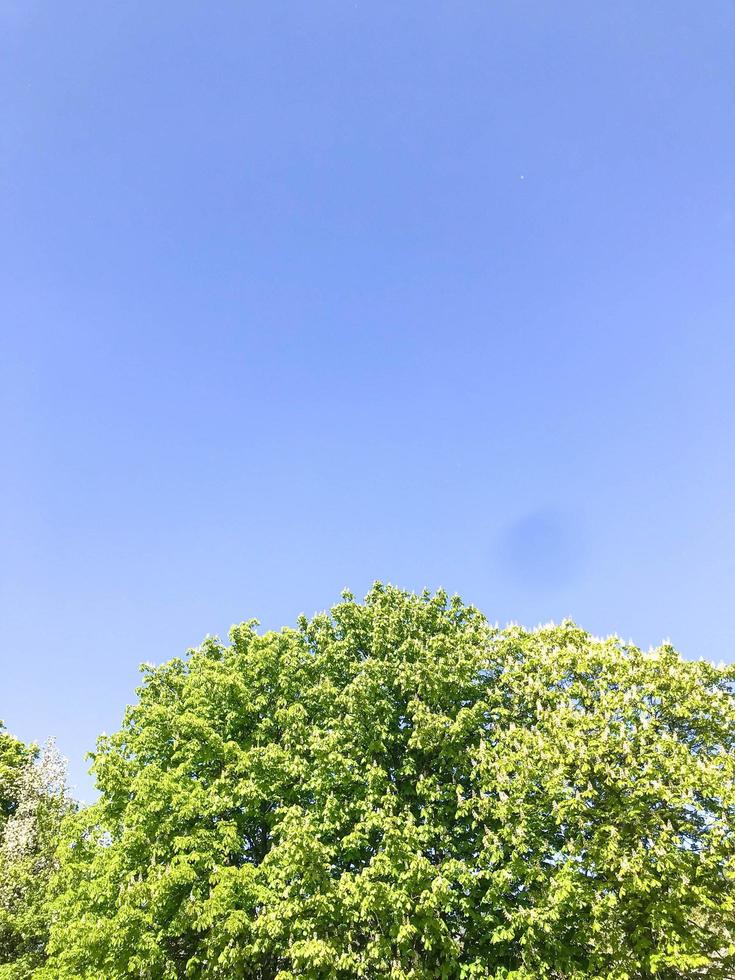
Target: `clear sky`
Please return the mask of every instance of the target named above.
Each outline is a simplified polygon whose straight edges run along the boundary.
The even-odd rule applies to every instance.
[[[669,637],[686,656],[732,659],[735,574],[735,7],[730,0],[431,2],[96,2],[0,2],[0,285],[2,445],[2,557],[0,718],[23,739],[57,736],[80,794],[90,793],[83,759],[100,731],[116,729],[144,661],[160,662],[248,617],[275,628],[334,603],[345,586],[362,595],[377,577],[413,589],[442,586],[481,606],[491,620],[536,623],[570,616],[598,635],[615,632],[646,647]]]

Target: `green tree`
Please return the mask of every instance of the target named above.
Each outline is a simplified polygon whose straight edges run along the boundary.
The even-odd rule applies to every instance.
[[[40,751],[36,745],[26,746],[4,732],[0,732],[0,877],[0,980],[27,980],[44,961],[50,922],[50,881],[57,864],[55,856],[63,820],[73,807],[66,789],[65,763],[50,740]]]
[[[2,721],[0,721],[0,833],[7,820],[16,808],[19,784],[26,761],[33,755],[33,747],[28,747],[8,733]]]
[[[442,594],[417,596],[377,584],[361,605],[348,594],[332,611],[277,633],[258,634],[252,621],[233,628],[229,647],[211,638],[185,658],[150,668],[119,733],[100,739],[93,766],[102,796],[68,823],[49,966],[36,977],[98,980],[173,978],[429,978],[662,978],[735,976],[735,712],[732,670],[683,660],[669,645],[646,653],[617,639],[597,640],[570,622],[533,630],[492,628],[478,611]]]

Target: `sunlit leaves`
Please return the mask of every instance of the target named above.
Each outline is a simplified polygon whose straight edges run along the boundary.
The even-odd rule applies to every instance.
[[[97,803],[68,822],[51,945],[52,961],[38,978],[262,978],[507,978],[614,978],[732,976],[735,948],[735,712],[732,671],[682,659],[669,646],[646,653],[615,640],[597,641],[571,623],[535,630],[494,630],[476,610],[442,594],[416,596],[376,584],[362,605],[348,595],[331,611],[278,633],[258,634],[252,621],[233,629],[229,647],[212,639],[186,657],[146,671],[139,697],[118,733],[101,740],[94,765],[102,795]]]
[[[73,809],[66,788],[66,763],[50,740],[40,751],[34,746],[26,747],[0,732],[5,747],[0,747],[3,763],[1,775],[7,815],[0,819],[0,980],[26,980],[45,959],[51,909],[51,877],[57,865],[56,852],[62,821]]]

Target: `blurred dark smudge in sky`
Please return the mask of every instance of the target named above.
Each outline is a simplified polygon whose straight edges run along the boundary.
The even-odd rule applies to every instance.
[[[580,528],[570,517],[550,509],[541,509],[525,515],[505,528],[500,537],[498,555],[502,570],[519,586],[538,591],[549,591],[562,588],[570,584],[581,575],[583,563],[583,549]]]

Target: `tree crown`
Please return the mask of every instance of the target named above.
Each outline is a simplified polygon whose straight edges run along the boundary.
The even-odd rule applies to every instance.
[[[735,754],[734,670],[684,660],[669,646],[645,652],[616,638],[597,640],[570,622],[527,630],[493,628],[476,609],[442,593],[416,595],[377,583],[362,604],[346,593],[332,610],[279,632],[258,633],[254,621],[232,628],[229,646],[212,637],[186,656],[146,670],[137,703],[128,710],[119,733],[100,739],[93,763],[101,796],[70,822],[61,871],[49,977],[245,978],[454,977],[657,977],[727,976],[733,965]]]

